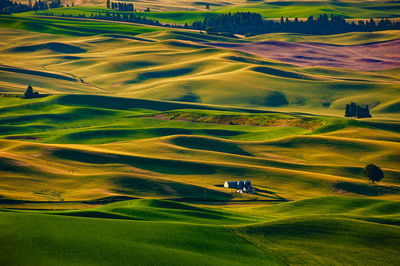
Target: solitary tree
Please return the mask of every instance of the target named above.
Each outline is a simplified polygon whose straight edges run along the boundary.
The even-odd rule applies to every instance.
[[[374,182],[379,182],[384,176],[383,171],[377,166],[373,164],[368,164],[363,170],[363,174],[365,177],[369,177],[367,178],[372,181],[372,184],[374,184]]]

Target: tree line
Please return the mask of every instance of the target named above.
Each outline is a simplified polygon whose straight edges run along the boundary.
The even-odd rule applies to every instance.
[[[50,12],[48,13],[43,13],[43,15],[48,16],[55,16],[62,17],[77,18],[96,19],[103,20],[118,21],[135,23],[144,24],[150,25],[163,26],[159,21],[151,18],[147,18],[142,16],[138,16],[135,12],[129,13],[117,13],[113,12],[97,13],[91,13],[89,17],[84,14],[79,14],[77,15],[60,13],[62,14],[55,14]]]
[[[28,1],[30,2],[28,4],[24,4],[15,2],[8,0],[0,0],[0,14],[8,14],[24,12],[31,11],[43,10],[62,7],[61,1],[59,0],[53,0],[50,2],[46,2],[39,0],[35,1],[32,5],[32,1]]]
[[[214,14],[206,16],[203,21],[196,21],[191,25],[164,24],[163,26],[180,28],[185,28],[199,30],[204,30],[211,34],[216,34],[234,38],[234,34],[238,34],[250,36],[260,34],[280,32],[325,35],[332,34],[336,34],[348,32],[364,32],[400,29],[400,22],[393,22],[388,19],[382,19],[377,22],[372,18],[366,21],[361,20],[356,23],[355,21],[346,21],[343,17],[339,16],[323,14],[316,18],[311,16],[306,20],[283,18],[279,20],[264,20],[260,14],[249,12],[236,12],[238,13]],[[107,7],[114,10],[132,12],[123,14],[110,12],[91,14],[89,18],[84,14],[74,15],[61,14],[61,16],[66,17],[88,18],[110,20],[120,21],[162,26],[161,24],[158,20],[137,16],[133,4],[129,3],[117,3],[107,0]],[[60,0],[53,0],[49,2],[38,0],[33,3],[27,4],[15,3],[9,0],[0,0],[0,14],[6,14],[30,11],[44,10],[52,8],[62,7]],[[49,13],[48,15],[55,15]]]
[[[225,32],[250,36],[253,35],[278,32],[284,32],[323,35],[344,33],[347,32],[365,32],[400,29],[400,22],[393,22],[388,19],[381,19],[378,23],[372,18],[366,21],[360,19],[357,23],[354,21],[346,21],[343,17],[339,16],[323,14],[316,18],[311,16],[306,20],[299,20],[297,17],[293,20],[282,18],[279,20],[264,20],[260,14],[249,12],[236,12],[238,13],[215,14],[207,16],[203,21],[195,21],[189,28],[200,30],[205,30],[211,32]]]

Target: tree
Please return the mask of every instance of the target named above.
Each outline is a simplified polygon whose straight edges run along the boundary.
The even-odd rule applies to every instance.
[[[38,92],[34,92],[32,87],[30,84],[27,88],[27,89],[24,95],[24,99],[27,99],[36,98],[40,95],[39,94]]]
[[[110,0],[107,0],[106,5],[109,10],[110,8]]]
[[[351,117],[351,108],[350,104],[346,104],[345,111],[345,117]]]
[[[372,181],[372,184],[374,184],[374,182],[378,182],[385,177],[382,170],[377,166],[373,164],[368,164],[363,170],[363,174],[365,177],[369,177],[367,178]]]

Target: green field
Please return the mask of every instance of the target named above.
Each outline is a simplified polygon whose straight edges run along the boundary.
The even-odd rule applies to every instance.
[[[265,18],[293,17],[304,18],[311,16],[319,16],[320,14],[339,15],[348,18],[390,18],[399,17],[400,11],[400,4],[396,2],[366,1],[355,2],[351,1],[277,1],[273,2],[251,4],[243,6],[225,7],[217,12],[256,12],[261,14]]]
[[[398,226],[400,222],[399,203],[390,201],[358,199],[342,197],[323,197],[310,200],[304,200],[267,207],[258,207],[251,209],[247,207],[222,209],[194,207],[190,205],[156,200],[135,200],[110,204],[103,207],[81,211],[44,212],[10,211],[0,210],[0,217],[2,262],[8,265],[14,264],[67,265],[83,264],[90,265],[128,264],[143,265],[174,265],[178,264],[203,265],[241,265],[251,263],[255,265],[280,265],[304,263],[309,264],[354,264],[374,265],[377,261],[386,265],[395,265],[400,261],[398,245],[400,241]],[[301,215],[294,214],[293,209],[302,211]]]
[[[208,16],[210,16],[214,13],[255,12],[261,14],[263,18],[274,18],[287,17],[292,18],[296,17],[301,18],[306,18],[310,16],[318,16],[322,14],[335,15],[339,15],[348,18],[358,19],[381,18],[396,18],[400,17],[400,4],[395,2],[382,3],[378,2],[358,2],[298,1],[278,1],[274,2],[260,3],[242,5],[211,6],[212,11],[208,10],[178,11],[140,12],[136,12],[135,15],[156,19],[163,23],[191,24],[195,21],[201,21]],[[103,13],[110,12],[110,9],[98,6],[75,7],[60,8],[49,10],[44,10],[36,12],[28,12],[23,15],[45,15],[49,13],[57,15],[84,15],[89,16],[96,13]],[[118,12],[122,14],[131,12]]]
[[[0,19],[1,31],[9,41],[0,43],[3,65],[0,69],[2,92],[22,92],[29,83],[43,93],[59,94],[70,93],[85,93],[149,99],[192,102],[217,105],[271,109],[342,116],[345,104],[352,101],[370,105],[376,116],[398,117],[398,99],[392,96],[399,91],[398,72],[367,72],[325,67],[302,68],[240,52],[206,46],[204,42],[244,43],[254,40],[277,40],[326,42],[344,45],[397,39],[400,34],[396,31],[369,33],[345,34],[333,36],[332,41],[326,36],[295,36],[287,34],[264,35],[245,39],[234,39],[204,34],[198,32],[128,24],[87,21],[5,16]],[[282,93],[282,102],[271,104],[271,100],[278,90]],[[32,28],[35,23],[42,26]],[[23,61],[17,59],[21,56],[25,57]],[[225,90],[227,85],[231,90]]]
[[[2,175],[7,176],[0,191],[5,199],[25,203],[47,199],[55,202],[93,200],[117,193],[128,196],[169,198],[173,197],[204,200],[204,188],[207,192],[207,199],[220,201],[250,199],[281,201],[339,193],[367,197],[379,196],[389,199],[395,199],[399,193],[398,164],[400,131],[398,122],[378,119],[367,121],[358,121],[351,119],[307,115],[295,113],[263,112],[257,110],[196,104],[84,95],[66,95],[27,100],[9,96],[0,97],[1,145],[3,152]],[[255,181],[261,191],[258,196],[242,196],[215,185],[222,185],[227,175]],[[378,186],[372,186],[361,175],[362,166],[372,161],[385,168],[385,180]],[[42,184],[43,178],[58,176],[48,184]],[[19,185],[28,181],[31,186],[25,187]],[[314,148],[320,152],[313,153]]]
[[[11,28],[35,31],[52,34],[56,34],[74,36],[89,36],[101,34],[121,34],[131,36],[139,34],[162,30],[162,28],[154,28],[137,25],[112,24],[105,22],[98,22],[94,23],[90,21],[84,21],[80,20],[76,21],[72,21],[60,18],[61,19],[52,19],[25,17],[4,16],[0,16],[0,26],[3,28]]]
[[[303,67],[227,48],[216,48],[209,43],[246,44],[253,42],[282,41],[281,45],[320,43],[345,49],[354,45],[368,44],[373,53],[373,46],[400,39],[399,31],[352,33],[324,36],[278,33],[250,37],[230,38],[202,33],[198,31],[125,23],[37,16],[33,12],[0,17],[0,265],[394,265],[400,265],[400,73],[399,68],[368,71],[322,66]],[[204,11],[204,3],[176,2],[175,11],[139,13],[166,23],[192,22],[214,12],[255,11],[266,17],[294,16],[303,17],[325,13],[339,14],[350,18],[397,17],[399,3],[334,1],[328,2],[297,2],[286,1],[250,4],[238,0],[227,2],[212,1],[211,10]],[[352,101],[370,106],[372,119],[343,118],[345,105]],[[249,179],[257,190],[256,194],[237,193],[235,189],[223,188],[224,181]],[[372,163],[380,166],[386,177],[373,185],[362,173],[363,167]],[[102,12],[105,8],[85,6],[59,9],[50,11],[71,14]],[[153,10],[166,10],[172,3],[165,0],[155,3],[138,1],[135,5],[143,8],[150,3]],[[28,84],[41,94],[40,98],[22,99]]]

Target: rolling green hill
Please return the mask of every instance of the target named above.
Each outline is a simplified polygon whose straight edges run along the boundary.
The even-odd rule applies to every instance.
[[[352,1],[271,1],[273,2],[249,4],[243,6],[225,7],[217,11],[222,12],[256,12],[261,14],[265,18],[269,18],[292,17],[305,18],[309,16],[318,16],[325,13],[328,14],[339,15],[348,18],[354,18],[389,17],[387,18],[399,17],[400,7],[399,3],[395,2],[367,1],[358,2]]]
[[[254,2],[243,5],[244,3],[233,5],[227,5],[225,4],[213,6],[211,3],[211,10],[201,9],[200,10],[170,11],[175,9],[171,6],[168,11],[148,12],[136,12],[137,15],[158,20],[163,23],[183,24],[186,23],[191,24],[195,21],[201,21],[208,16],[210,16],[214,13],[253,12],[261,14],[263,18],[274,18],[287,17],[292,18],[296,17],[301,18],[306,18],[310,16],[319,16],[320,14],[339,15],[348,18],[362,19],[377,18],[396,18],[400,17],[400,4],[393,2],[380,2],[369,1],[365,2],[323,1],[278,1],[260,2],[260,3]],[[59,8],[34,12],[28,12],[24,14],[28,16],[33,15],[46,15],[50,13],[57,15],[84,15],[89,16],[96,13],[105,13],[110,11],[110,9],[98,6],[76,6],[78,7]],[[160,5],[164,2],[161,1],[152,5]],[[128,12],[112,11],[122,13],[130,13]]]
[[[148,99],[166,100],[267,109],[278,108],[282,110],[333,115],[342,115],[346,103],[353,101],[363,104],[369,104],[374,114],[384,113],[388,115],[397,116],[397,99],[393,99],[393,92],[399,91],[398,76],[395,72],[382,71],[378,73],[321,67],[302,68],[268,59],[237,51],[207,46],[204,42],[247,42],[248,40],[232,39],[189,31],[115,23],[73,20],[12,17],[1,17],[2,31],[9,41],[0,43],[1,54],[3,59],[0,69],[1,84],[0,91],[4,93],[22,92],[29,83],[42,93],[58,94],[73,93],[97,94]],[[390,40],[397,37],[397,32],[332,36],[339,44],[355,44],[361,40],[376,41]],[[298,36],[303,41],[328,42],[327,37]],[[36,29],[40,34],[28,30],[32,22],[42,25]],[[273,103],[278,91],[281,101]],[[277,35],[259,37],[267,40]],[[291,38],[284,35],[278,38]],[[231,88],[228,92],[225,87]]]
[[[370,265],[400,265],[400,163],[400,72],[398,68],[378,67],[391,60],[395,63],[399,31],[356,33],[322,36],[279,33],[247,37],[230,38],[189,30],[125,23],[39,16],[48,11],[0,17],[0,265]],[[211,10],[204,10],[205,3],[163,0],[156,3],[138,0],[135,8],[160,10],[174,5],[174,12],[139,12],[144,16],[158,19],[166,23],[192,22],[217,12],[255,11],[267,18],[317,15],[323,13],[342,15],[348,18],[398,17],[399,4],[394,2],[360,1],[269,1],[250,4],[240,0],[224,2],[212,1]],[[295,55],[298,60],[333,60],[359,53],[364,64],[375,64],[376,68],[356,68],[352,58],[348,69],[335,65],[302,65],[284,58],[286,51],[278,46],[294,50],[301,46],[312,56]],[[344,106],[352,101],[370,106],[372,119],[343,118]],[[257,190],[255,194],[237,193],[236,189],[223,188],[224,181],[250,180]],[[363,168],[372,162],[384,171],[384,179],[372,185],[363,174]],[[104,12],[106,8],[85,6],[49,10],[66,14]],[[281,62],[251,51],[251,45],[264,45],[282,55]],[[41,96],[33,99],[21,98],[29,83]],[[243,53],[236,47],[246,47]],[[90,0],[83,4],[99,3]],[[368,49],[357,50],[358,45]],[[332,48],[338,52],[332,57]]]
[[[200,207],[160,200],[135,200],[110,204],[103,207],[79,211],[12,211],[0,210],[1,246],[1,258],[5,265],[35,263],[43,265],[51,265],[55,263],[69,264],[106,265],[113,263],[144,265],[174,265],[178,263],[197,265],[217,265],[221,264],[240,265],[251,263],[255,265],[276,265],[297,263],[301,262],[311,264],[327,263],[336,265],[350,262],[356,264],[373,264],[378,261],[390,265],[395,265],[400,259],[398,255],[400,238],[398,230],[399,215],[397,202],[339,197],[324,197],[264,207],[252,207],[229,208],[222,210]]]
[[[222,201],[255,199],[278,201],[337,193],[370,197],[380,196],[389,199],[396,198],[399,192],[398,163],[400,130],[397,122],[381,120],[359,121],[351,119],[307,115],[295,113],[265,112],[258,110],[196,104],[83,95],[67,95],[63,96],[49,96],[36,99],[22,99],[11,96],[0,97],[0,108],[2,159],[1,173],[6,176],[0,193],[5,200],[16,200],[20,204],[46,200],[60,204],[60,200],[78,204],[82,201],[93,200],[111,195],[142,197],[179,198],[186,200],[203,200]],[[226,178],[253,179],[261,193],[254,196],[241,196],[221,187]],[[376,163],[385,169],[385,180],[377,186],[369,185],[360,172],[370,162]],[[49,184],[43,185],[43,179],[55,176]],[[27,182],[31,185],[26,187],[20,185]]]

